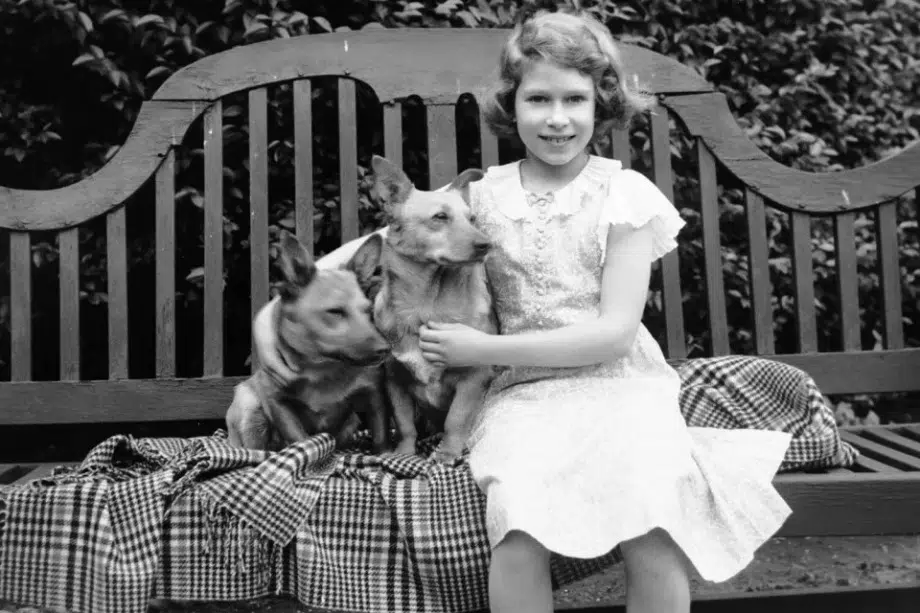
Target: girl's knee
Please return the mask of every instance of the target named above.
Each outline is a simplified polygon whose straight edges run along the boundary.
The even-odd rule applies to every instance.
[[[678,570],[684,573],[688,572],[690,563],[685,554],[666,531],[660,528],[656,528],[641,536],[624,542],[620,546],[627,569],[641,569],[656,568],[662,570]]]
[[[508,533],[495,547],[493,551],[493,556],[500,556],[513,563],[549,563],[550,552],[538,541],[527,533],[519,530],[515,530]]]

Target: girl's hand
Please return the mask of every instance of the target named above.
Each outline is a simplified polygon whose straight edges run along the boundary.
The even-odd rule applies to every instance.
[[[279,307],[279,298],[276,297],[260,309],[254,318],[252,327],[254,356],[259,366],[266,370],[268,374],[282,385],[289,384],[297,378],[297,373],[290,369],[280,358],[276,336],[272,323],[274,309]]]
[[[489,335],[473,328],[459,323],[447,323],[430,322],[422,325],[419,332],[420,346],[423,357],[432,363],[443,366],[474,366],[485,365],[481,361],[482,345]]]

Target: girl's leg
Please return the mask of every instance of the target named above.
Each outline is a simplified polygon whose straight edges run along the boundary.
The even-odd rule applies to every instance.
[[[492,551],[489,576],[489,601],[491,613],[553,613],[553,604],[550,571],[550,556],[548,550],[528,534],[520,531],[511,531]]]
[[[621,544],[626,573],[627,596],[626,601],[628,613],[688,613],[690,609],[689,579],[688,572],[690,564],[685,555],[664,530],[655,529],[644,535]]]

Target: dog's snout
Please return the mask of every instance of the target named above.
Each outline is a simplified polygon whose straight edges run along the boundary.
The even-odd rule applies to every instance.
[[[487,254],[490,250],[492,246],[491,241],[487,240],[478,240],[473,243],[473,247],[477,255],[483,255]]]

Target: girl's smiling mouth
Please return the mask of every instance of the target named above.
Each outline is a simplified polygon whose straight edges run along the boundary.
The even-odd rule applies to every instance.
[[[552,144],[560,145],[566,143],[575,138],[574,134],[567,136],[540,136],[541,139]]]

